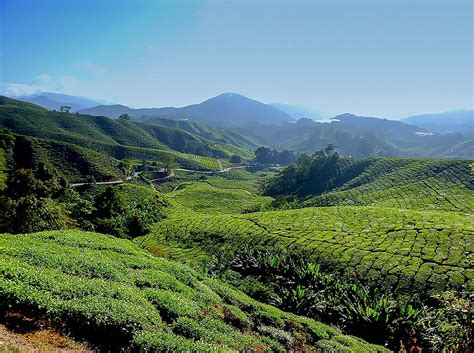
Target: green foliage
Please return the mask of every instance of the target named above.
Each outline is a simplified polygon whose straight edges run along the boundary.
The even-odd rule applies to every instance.
[[[131,349],[138,351],[197,351],[282,350],[282,345],[275,340],[286,341],[288,349],[297,349],[303,345],[317,344],[319,338],[315,337],[310,327],[314,326],[327,333],[325,340],[333,344],[345,339],[349,342],[348,349],[370,352],[385,351],[382,347],[370,345],[363,341],[352,340],[334,329],[306,318],[296,316],[257,302],[244,294],[215,279],[205,278],[184,265],[155,257],[128,241],[96,233],[88,233],[77,231],[54,231],[21,235],[0,234],[0,300],[9,311],[26,312],[30,315],[56,323],[75,336],[89,341],[105,350],[115,351]],[[272,329],[268,322],[278,323],[278,330]]]
[[[261,164],[282,164],[287,165],[295,161],[296,157],[293,153],[287,150],[284,150],[280,152],[276,150],[264,147],[260,147],[255,150],[255,162]]]
[[[470,240],[474,233],[472,216],[460,215],[452,213],[364,207],[322,207],[285,211],[261,212],[239,215],[204,215],[183,210],[172,214],[154,227],[151,233],[139,242],[144,245],[155,242],[167,250],[169,256],[199,262],[209,254],[233,252],[243,244],[250,244],[268,247],[285,247],[320,264],[325,271],[340,270],[348,276],[359,278],[365,283],[412,295],[441,291],[445,288],[459,288],[473,285],[470,265],[472,258]]]
[[[473,313],[472,300],[472,293],[464,291],[460,293],[458,292],[448,291],[433,297],[434,302],[433,306],[438,310],[430,310],[424,319],[422,338],[427,341],[432,345],[434,351],[441,352],[470,352],[474,351],[472,317]]]
[[[387,158],[363,159],[339,159],[333,164],[321,168],[313,169],[313,165],[320,157],[312,157],[302,156],[297,163],[290,166],[267,185],[266,192],[272,195],[282,194],[291,196],[306,197],[311,197],[302,203],[302,207],[313,206],[336,206],[341,205],[370,206],[463,212],[471,212],[474,208],[474,181],[469,161],[459,161],[416,159],[391,159]]]
[[[209,177],[205,182],[200,182],[189,184],[181,184],[180,188],[169,195],[170,197],[181,205],[197,212],[202,212],[211,214],[216,213],[238,213],[250,208],[258,207],[262,207],[270,203],[272,199],[269,197],[265,197],[253,194],[246,190],[238,189],[225,189],[215,187],[209,184],[215,182],[217,178],[214,176],[208,184]],[[223,186],[221,182],[217,182],[218,186]]]
[[[94,225],[94,229],[101,232],[111,234],[123,238],[130,238],[145,235],[153,224],[162,218],[164,209],[167,205],[160,197],[158,193],[150,186],[126,183],[121,185],[107,187],[104,191],[96,196],[93,202],[93,208],[90,214],[85,214],[85,219],[90,221]]]
[[[15,233],[26,232],[31,232],[52,229],[58,229],[65,228],[69,222],[67,214],[64,211],[52,198],[64,192],[66,185],[64,180],[58,179],[56,175],[45,167],[44,165],[40,164],[38,169],[34,171],[30,169],[19,169],[12,173],[8,178],[6,188],[1,191],[0,196],[0,230],[4,232],[11,232]]]
[[[382,344],[386,343],[394,347],[404,335],[409,333],[414,326],[420,326],[420,317],[424,310],[416,309],[403,298],[395,298],[389,290],[381,291],[378,287],[369,288],[358,282],[340,277],[336,274],[322,272],[318,264],[312,263],[300,255],[281,250],[243,246],[233,257],[217,257],[216,261],[208,271],[213,275],[226,280],[256,299],[276,306],[283,310],[314,318],[343,327],[346,331],[372,342]],[[264,288],[264,291],[257,291],[257,287]]]
[[[7,164],[5,155],[5,151],[0,146],[0,189],[3,187],[6,179],[6,164]]]

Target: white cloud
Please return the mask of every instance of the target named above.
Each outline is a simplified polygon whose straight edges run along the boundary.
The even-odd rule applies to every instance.
[[[43,92],[55,92],[72,93],[78,90],[81,86],[81,82],[76,77],[67,75],[55,78],[47,74],[42,74],[33,79],[29,84],[21,83],[0,83],[0,94],[12,97],[18,97],[39,94]]]
[[[50,75],[46,74],[42,74],[38,76],[31,82],[31,84],[36,85],[43,85],[49,83],[52,79]]]
[[[104,74],[109,70],[105,67],[97,64],[87,60],[85,61],[77,62],[75,66],[79,69],[83,70],[90,74],[96,75],[100,75]]]
[[[21,96],[38,94],[42,92],[42,90],[36,86],[18,83],[3,83],[1,84],[0,85],[0,90],[1,94],[6,96],[13,97],[17,97]]]

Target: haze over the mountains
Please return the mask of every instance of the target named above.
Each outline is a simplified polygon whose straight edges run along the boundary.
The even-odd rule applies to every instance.
[[[180,128],[180,122],[200,125],[186,125],[185,130],[206,138],[209,127],[220,129],[218,135],[227,136],[223,141],[236,143],[232,135],[238,134],[239,141],[247,140],[244,144],[253,148],[257,145],[269,146],[281,150],[287,149],[310,154],[328,144],[334,144],[343,155],[359,157],[374,156],[392,156],[454,158],[471,158],[474,154],[474,131],[472,123],[473,111],[456,111],[412,117],[400,121],[381,118],[360,116],[349,113],[340,114],[323,121],[309,119],[305,117],[296,118],[302,110],[293,109],[295,106],[282,105],[290,114],[275,107],[235,93],[225,93],[199,103],[178,108],[172,107],[134,109],[123,105],[101,105],[76,111],[77,113],[92,116],[104,116],[115,119],[126,113],[135,121],[148,124]],[[69,97],[65,97],[66,101],[74,101]],[[168,133],[162,136],[170,137]],[[237,146],[243,146],[240,141]]]
[[[49,92],[45,92],[32,95],[18,97],[18,99],[36,104],[49,109],[58,110],[61,105],[71,106],[72,110],[85,114],[117,118],[124,113],[142,120],[146,117],[154,117],[159,116],[193,120],[211,124],[219,124],[227,126],[236,126],[253,122],[279,124],[303,118],[314,120],[327,120],[333,118],[334,114],[321,112],[312,107],[300,105],[283,103],[274,103],[266,104],[237,93],[224,93],[200,103],[179,107],[133,108],[119,104],[100,104],[99,100]],[[448,112],[432,113],[407,117],[400,120],[405,123],[413,125],[438,133],[460,132],[473,135],[474,123],[474,110],[453,110]]]

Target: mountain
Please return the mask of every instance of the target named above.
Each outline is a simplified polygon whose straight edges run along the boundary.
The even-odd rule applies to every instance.
[[[268,145],[274,148],[294,150],[310,154],[323,148],[328,144],[336,145],[339,153],[345,156],[361,157],[380,156],[469,159],[474,158],[474,138],[459,133],[445,134],[433,133],[426,129],[399,121],[368,117],[358,116],[351,114],[341,114],[326,122],[316,122],[306,118],[300,119],[293,123],[287,123],[280,125],[269,125],[254,123],[246,127],[246,131],[260,138]]]
[[[296,120],[302,118],[308,118],[314,120],[323,120],[329,118],[331,115],[314,109],[312,107],[301,105],[296,105],[281,103],[270,103],[269,105],[274,107],[286,113],[291,117]]]
[[[332,125],[340,130],[347,132],[353,135],[361,134],[369,131],[377,136],[381,136],[382,135],[397,139],[415,140],[424,134],[429,134],[429,131],[423,128],[399,121],[373,117],[358,116],[353,114],[345,113],[332,118]]]
[[[119,117],[119,116],[123,114],[127,114],[134,117],[136,109],[133,109],[126,106],[117,104],[118,105],[100,105],[80,110],[79,111],[80,114],[96,116],[104,116],[115,119]]]
[[[79,111],[80,113],[94,115],[101,115],[116,118],[121,114],[126,113],[142,120],[151,117],[163,116],[172,117],[180,119],[186,119],[223,126],[242,126],[250,122],[256,122],[268,124],[280,124],[292,120],[288,114],[274,107],[249,98],[236,93],[224,93],[200,103],[178,108],[173,107],[132,109],[124,106],[101,106]]]
[[[28,96],[22,96],[15,98],[17,99],[28,102],[50,109],[59,110],[60,106],[63,105],[70,106],[72,111],[76,111],[96,106],[101,102],[94,100],[88,98],[55,93],[47,92],[42,93]]]
[[[442,113],[427,114],[412,116],[402,119],[403,122],[416,125],[434,132],[442,133],[457,132],[474,135],[474,110],[457,110],[455,111],[450,111]]]

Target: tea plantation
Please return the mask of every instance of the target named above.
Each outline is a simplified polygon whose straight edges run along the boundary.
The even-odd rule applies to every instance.
[[[169,218],[157,224],[149,235],[138,240],[144,248],[160,247],[170,255],[179,259],[197,261],[217,252],[231,252],[246,244],[270,247],[282,247],[306,255],[330,270],[339,270],[347,275],[362,278],[364,283],[390,288],[399,293],[426,293],[467,286],[472,287],[474,278],[473,259],[474,217],[452,213],[365,207],[322,207],[283,211],[259,212],[240,215],[208,215],[183,211],[170,214]]]
[[[474,179],[469,161],[434,160],[424,159],[376,158],[378,159],[362,159],[356,160],[344,159],[340,160],[340,177],[343,183],[326,193],[311,198],[302,204],[304,206],[334,206],[339,205],[374,206],[413,209],[449,211],[471,213],[474,209]]]
[[[239,213],[247,209],[257,208],[268,204],[272,201],[271,197],[260,196],[243,189],[223,189],[215,187],[205,182],[197,182],[195,183],[184,183],[180,185],[180,189],[168,194],[170,198],[174,199],[178,204],[194,211],[207,213],[211,214],[216,213]],[[216,176],[213,181],[218,179]]]
[[[103,350],[117,351],[121,350],[173,352],[226,352],[247,349],[254,351],[314,350],[319,349],[342,352],[389,352],[382,347],[371,345],[360,339],[342,334],[333,328],[306,318],[283,312],[273,307],[258,302],[215,279],[202,276],[184,265],[153,256],[130,242],[105,235],[70,230],[45,232],[21,235],[0,234],[0,316],[7,312],[26,313],[30,316],[48,320],[58,329]]]

